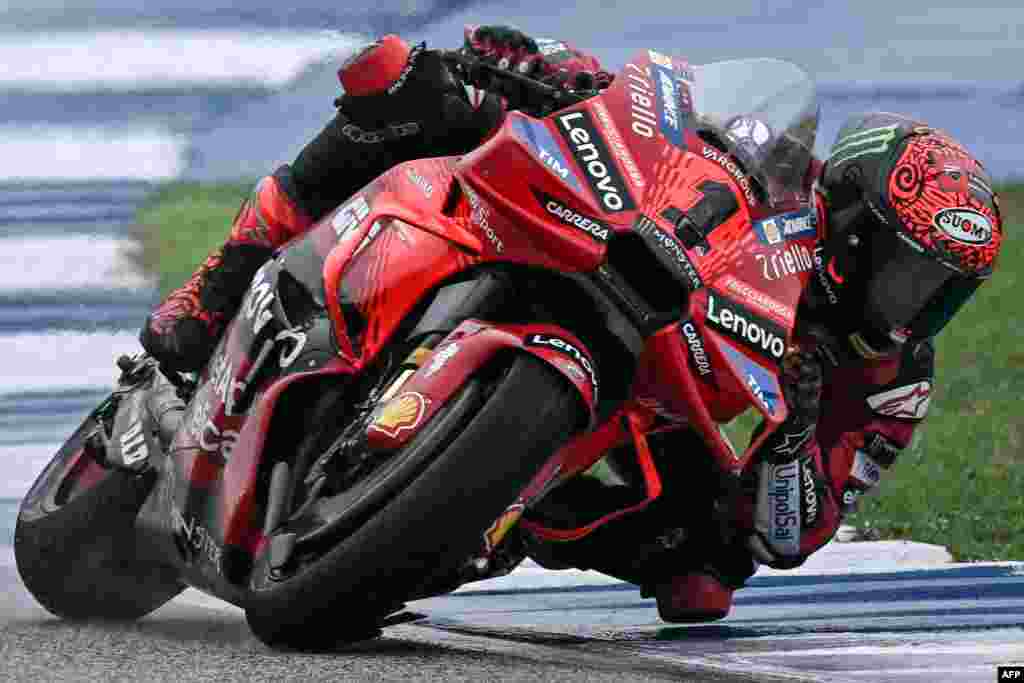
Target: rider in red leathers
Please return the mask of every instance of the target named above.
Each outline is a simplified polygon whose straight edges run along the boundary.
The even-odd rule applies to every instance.
[[[933,338],[992,271],[1003,236],[997,200],[982,165],[945,133],[898,115],[876,113],[851,118],[842,129],[826,163],[816,163],[808,188],[826,237],[814,255],[815,272],[799,306],[796,344],[783,361],[783,391],[791,416],[761,448],[756,466],[724,521],[725,533],[710,529],[701,540],[700,564],[656,563],[648,570],[624,546],[585,564],[642,584],[646,593],[656,596],[661,617],[674,622],[717,620],[730,612],[733,592],[763,563],[780,568],[794,568],[831,539],[861,493],[873,488],[909,442],[918,423],[925,417],[933,389]],[[140,337],[144,348],[170,370],[195,371],[203,367],[258,268],[284,243],[303,232],[365,184],[397,163],[423,157],[465,154],[487,139],[502,121],[506,106],[503,98],[459,84],[435,53],[388,35],[357,52],[338,71],[345,94],[337,100],[338,114],[301,152],[295,161],[261,180],[239,210],[225,244],[208,258],[185,285],[172,293],[149,315]],[[563,42],[531,39],[513,28],[490,26],[466,28],[466,49],[499,65],[556,85],[571,83],[601,89],[612,81],[597,61]],[[626,542],[614,523],[594,535]]]

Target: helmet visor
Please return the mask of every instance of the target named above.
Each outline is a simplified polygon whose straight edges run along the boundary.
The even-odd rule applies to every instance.
[[[980,279],[964,277],[915,245],[908,244],[903,235],[889,230],[879,229],[871,236],[869,273],[865,293],[865,314],[872,327],[898,343],[912,337],[919,339],[934,336],[947,324],[978,287]]]

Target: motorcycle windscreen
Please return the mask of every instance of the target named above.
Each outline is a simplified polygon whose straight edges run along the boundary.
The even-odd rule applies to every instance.
[[[775,59],[745,59],[694,66],[693,102],[699,128],[713,132],[741,162],[749,174],[755,177],[772,200],[781,200],[792,194],[804,192],[804,183],[811,163],[818,122],[818,103],[813,80],[795,64]]]

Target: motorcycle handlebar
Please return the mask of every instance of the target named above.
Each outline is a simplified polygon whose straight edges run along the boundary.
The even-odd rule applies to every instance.
[[[511,109],[519,109],[538,116],[544,116],[559,109],[579,103],[597,93],[592,90],[577,91],[553,86],[529,77],[484,61],[461,50],[439,50],[440,58],[461,77],[463,81],[478,88],[500,95],[506,99]]]

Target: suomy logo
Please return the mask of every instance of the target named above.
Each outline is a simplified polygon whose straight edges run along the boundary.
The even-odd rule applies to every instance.
[[[737,303],[719,295],[709,294],[708,299],[707,321],[715,328],[740,342],[756,352],[767,355],[776,360],[781,360],[785,352],[785,332],[781,327],[761,318]]]
[[[611,159],[609,151],[603,140],[598,134],[587,111],[576,111],[559,116],[560,131],[572,149],[574,157],[584,170],[588,182],[594,194],[599,200],[604,209],[610,212],[618,212],[632,209],[636,207],[626,187],[624,179]]]
[[[991,222],[985,215],[975,210],[964,207],[943,209],[936,214],[933,220],[935,225],[943,232],[955,241],[971,245],[986,245],[992,240],[993,228]]]

